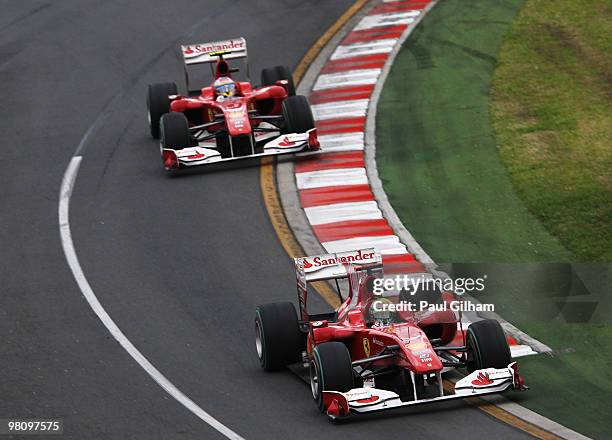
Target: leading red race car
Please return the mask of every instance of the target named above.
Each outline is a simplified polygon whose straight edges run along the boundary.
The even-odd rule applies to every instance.
[[[222,41],[181,46],[183,57],[188,96],[178,96],[176,83],[156,83],[148,86],[147,103],[149,123],[152,137],[159,138],[164,168],[170,170],[250,157],[315,151],[320,148],[309,103],[304,96],[296,95],[290,70],[283,65],[261,71],[262,86],[254,89],[249,79],[246,39],[240,38]],[[193,71],[192,66],[207,64],[211,65],[212,84],[194,91],[190,86],[190,75]],[[227,60],[243,60],[246,74],[246,81],[234,80],[233,75],[241,71],[237,68],[231,68]]]
[[[464,331],[460,324],[461,316],[452,305],[459,300],[449,292],[401,291],[389,290],[382,272],[382,258],[373,248],[354,251],[295,259],[300,316],[290,302],[266,304],[257,307],[255,320],[256,346],[262,368],[268,372],[288,367],[310,384],[313,397],[320,410],[335,419],[358,414],[438,401],[496,393],[509,389],[526,390],[516,362],[512,362],[507,340],[499,323],[490,319],[474,322]],[[348,279],[348,291],[339,308],[332,313],[310,314],[307,310],[308,282],[335,279],[340,292],[339,280]],[[467,370],[467,376],[457,381],[451,393],[444,392],[442,373],[459,368]],[[437,307],[421,309],[406,304],[421,304],[424,299]]]

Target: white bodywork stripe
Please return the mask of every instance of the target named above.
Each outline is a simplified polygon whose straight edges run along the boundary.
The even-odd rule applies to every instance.
[[[311,106],[315,120],[321,120],[339,118],[345,118],[365,116],[366,114],[367,108],[369,101],[368,99],[358,99],[360,100],[338,101],[314,105]]]
[[[332,204],[328,205],[304,208],[305,213],[311,225],[316,225],[353,220],[364,220],[383,219],[382,214],[375,201],[369,201],[367,202],[355,202]]]
[[[330,169],[313,171],[300,173],[296,173],[296,181],[298,189],[305,189],[322,187],[365,184],[367,185],[368,181],[365,168],[340,168],[338,169]]]
[[[339,87],[346,87],[351,86],[375,84],[382,69],[375,68],[377,69],[361,69],[320,75],[317,79],[313,87],[313,90],[321,90]]]

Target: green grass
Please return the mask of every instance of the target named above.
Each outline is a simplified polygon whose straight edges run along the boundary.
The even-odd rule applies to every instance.
[[[377,131],[377,161],[384,187],[394,208],[407,227],[436,262],[473,262],[570,261],[570,255],[525,206],[517,195],[499,158],[488,112],[490,81],[496,65],[495,58],[504,35],[522,5],[522,0],[495,1],[491,0],[445,0],[436,6],[408,40],[396,59],[386,83],[378,106]]]
[[[506,395],[524,406],[553,419],[566,426],[594,438],[612,438],[612,427],[609,423],[609,418],[612,390],[612,373],[609,367],[612,360],[609,354],[610,341],[612,337],[612,326],[600,324],[547,324],[529,325],[521,328],[531,334],[537,334],[545,340],[557,342],[551,347],[557,350],[553,356],[543,355],[520,358],[519,363],[521,372],[531,390],[526,393]]]
[[[612,261],[612,55],[612,40],[610,29],[612,18],[612,3],[605,0],[567,0],[561,1],[529,0],[508,33],[499,55],[492,88],[491,110],[500,155],[520,198],[550,232],[580,261]]]
[[[600,55],[610,51],[609,38],[605,38],[607,10],[593,2],[566,0],[547,2],[515,0],[442,0],[416,29],[398,55],[380,99],[376,124],[378,168],[385,190],[399,217],[435,262],[451,262],[450,270],[458,274],[488,275],[487,290],[480,300],[495,303],[496,311],[523,330],[555,349],[554,355],[521,358],[521,368],[532,391],[519,396],[521,404],[584,434],[603,438],[612,437],[606,415],[612,404],[609,343],[612,331],[611,265],[574,265],[572,261],[610,261],[610,165],[609,112],[600,93],[604,71],[597,67],[610,61]],[[598,63],[587,65],[579,58],[570,63],[573,51],[545,33],[550,29],[544,24],[568,26],[575,18],[575,26],[590,25],[573,33],[589,45]],[[544,56],[540,42],[559,48],[561,53],[547,52],[548,61],[564,66],[563,72],[551,73],[544,65],[526,58],[536,44],[535,55]],[[547,3],[541,7],[555,16],[537,18],[544,29],[524,23],[533,3]],[[495,102],[491,108],[490,89],[495,75]],[[579,101],[576,114],[568,111],[568,103]],[[591,26],[588,16],[598,15]],[[501,63],[497,58],[503,43]],[[547,78],[537,78],[540,70]],[[541,79],[546,85],[535,85]],[[551,139],[556,143],[539,142]]]

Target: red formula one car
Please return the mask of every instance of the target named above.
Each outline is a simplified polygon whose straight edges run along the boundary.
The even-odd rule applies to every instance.
[[[256,346],[261,365],[266,372],[288,367],[310,383],[312,394],[319,409],[335,419],[351,415],[439,401],[501,392],[508,389],[525,390],[516,362],[512,362],[507,341],[500,324],[493,319],[471,323],[466,331],[460,330],[461,315],[456,312],[457,298],[452,294],[438,292],[427,301],[437,306],[423,310],[408,305],[421,303],[425,293],[387,290],[383,277],[381,256],[372,249],[295,259],[300,317],[291,302],[266,304],[257,307],[255,322]],[[348,291],[340,307],[332,313],[314,315],[307,312],[308,282],[335,279],[340,292],[339,280],[348,279]],[[456,382],[452,392],[444,392],[442,373],[459,368],[467,370],[467,375]]]
[[[151,136],[160,139],[161,151],[164,167],[168,170],[202,165],[248,157],[274,155],[312,151],[320,149],[310,105],[306,98],[296,94],[290,70],[286,67],[280,66],[262,70],[262,87],[254,88],[249,80],[246,42],[244,38],[223,41],[181,46],[188,94],[184,96],[178,95],[176,83],[156,83],[148,86],[147,105]],[[192,91],[190,82],[193,66],[210,64],[212,84]],[[233,78],[241,69],[230,67],[228,60],[242,61],[246,71],[246,81],[239,81]]]

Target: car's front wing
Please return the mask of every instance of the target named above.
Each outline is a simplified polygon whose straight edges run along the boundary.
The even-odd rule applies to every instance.
[[[323,391],[323,399],[327,414],[333,419],[346,417],[352,414],[361,414],[441,401],[499,393],[508,389],[521,390],[528,389],[523,384],[522,379],[518,373],[517,365],[514,361],[506,368],[498,369],[492,368],[477,370],[457,382],[454,389],[454,394],[444,394],[441,389],[440,396],[431,398],[417,399],[406,401],[401,400],[399,395],[391,391],[369,387],[358,388],[345,392]]]
[[[234,161],[243,159],[301,153],[306,152],[316,152],[320,149],[315,128],[303,133],[295,133],[278,136],[264,144],[262,152],[248,155],[225,158],[222,157],[220,152],[215,148],[210,148],[204,145],[192,147],[186,147],[179,150],[163,148],[161,150],[164,166],[167,170],[181,168],[194,167],[216,163]]]

